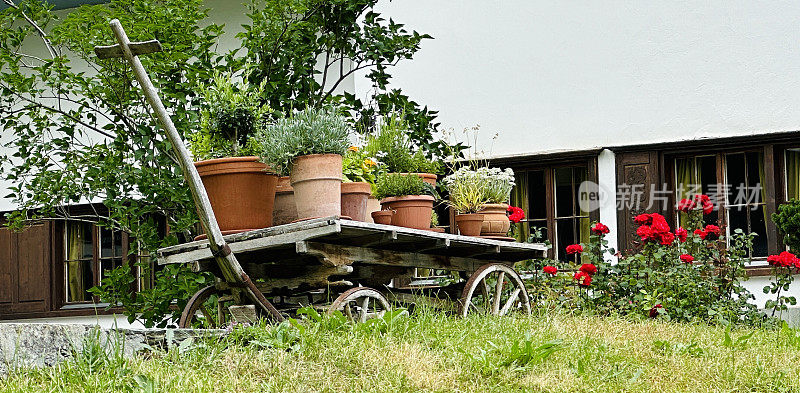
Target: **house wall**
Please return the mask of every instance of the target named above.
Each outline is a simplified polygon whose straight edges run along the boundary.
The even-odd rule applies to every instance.
[[[484,148],[496,154],[529,153],[557,149],[575,149],[800,129],[800,78],[799,28],[800,3],[787,1],[763,2],[732,1],[694,2],[594,2],[588,1],[554,2],[519,0],[489,1],[474,0],[452,1],[381,1],[378,8],[408,28],[431,34],[435,39],[424,41],[414,61],[402,63],[393,71],[393,83],[420,102],[440,111],[442,126],[458,130],[480,124]],[[496,132],[500,137],[493,145],[488,141]],[[358,81],[359,92],[369,87]]]

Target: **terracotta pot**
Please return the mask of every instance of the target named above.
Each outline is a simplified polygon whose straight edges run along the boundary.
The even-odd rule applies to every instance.
[[[423,179],[423,181],[430,184],[435,187],[437,183],[437,178],[439,177],[435,174],[427,173],[402,173],[400,174],[407,175],[414,175],[418,176]]]
[[[392,220],[392,216],[394,212],[390,210],[378,210],[371,213],[372,220],[377,224],[390,225]]]
[[[484,219],[483,214],[458,214],[455,218],[456,223],[460,234],[466,236],[479,236],[481,232],[481,228]]]
[[[269,227],[273,225],[273,207],[278,176],[269,172],[266,164],[259,162],[258,157],[253,156],[224,158],[201,161],[194,164],[202,180],[220,228],[224,233],[232,233]]]
[[[363,182],[343,182],[341,185],[341,215],[350,217],[352,220],[365,222],[369,216],[367,209],[367,204],[371,191],[371,187],[369,183]]]
[[[409,196],[392,197],[388,197],[381,200],[382,207],[386,210],[394,210],[391,223],[393,225],[417,229],[430,229],[433,205],[435,198],[428,195],[407,195]]]
[[[289,176],[279,177],[276,192],[273,213],[273,225],[281,225],[293,222],[298,219],[294,196],[294,191],[290,184]]]
[[[480,236],[506,236],[510,228],[510,222],[506,212],[508,208],[508,204],[487,204],[478,212],[484,216],[484,220],[481,229]]]
[[[370,195],[367,201],[367,218],[366,222],[374,222],[371,215],[372,212],[379,211],[381,210],[381,206],[379,200],[374,197]]]
[[[337,154],[314,154],[295,158],[292,167],[290,178],[291,185],[294,190],[295,203],[299,219],[306,219],[341,215],[342,156]]]

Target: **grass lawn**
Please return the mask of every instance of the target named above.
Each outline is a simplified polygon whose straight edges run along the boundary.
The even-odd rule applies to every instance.
[[[728,336],[725,327],[679,324],[652,320],[632,321],[622,319],[561,315],[456,318],[425,311],[412,317],[402,316],[356,327],[331,318],[321,322],[302,322],[300,328],[290,326],[237,328],[226,340],[189,343],[171,350],[129,360],[85,354],[56,368],[16,372],[0,382],[0,391],[183,391],[370,392],[504,392],[508,391],[561,392],[800,392],[800,339],[796,330],[760,330],[734,329]]]

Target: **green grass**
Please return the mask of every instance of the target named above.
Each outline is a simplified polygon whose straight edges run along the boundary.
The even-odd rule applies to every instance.
[[[427,311],[411,317],[399,316],[357,327],[334,319],[299,324],[236,329],[226,340],[190,343],[122,362],[114,355],[99,355],[96,350],[84,351],[73,360],[51,369],[17,371],[0,382],[0,391],[188,391],[363,392],[505,392],[509,391],[558,392],[800,392],[797,366],[800,361],[800,341],[797,330],[734,329],[730,334],[725,327],[554,314],[536,316],[455,318]]]

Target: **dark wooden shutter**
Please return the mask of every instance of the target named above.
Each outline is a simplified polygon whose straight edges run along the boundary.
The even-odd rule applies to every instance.
[[[625,253],[636,248],[639,239],[636,235],[637,228],[632,218],[639,214],[645,213],[650,201],[651,186],[655,185],[656,190],[662,188],[658,185],[659,175],[658,152],[629,152],[629,153],[616,153],[617,179],[618,190],[630,189],[634,186],[640,187],[642,195],[638,206],[618,206],[618,230],[619,248]],[[653,206],[650,211],[660,211],[661,206]]]
[[[6,228],[0,229],[0,286],[0,318],[7,318],[15,314],[36,313],[48,311],[49,305],[51,281],[50,269],[51,257],[51,226],[49,222],[35,224],[27,228],[23,232],[15,233]]]

